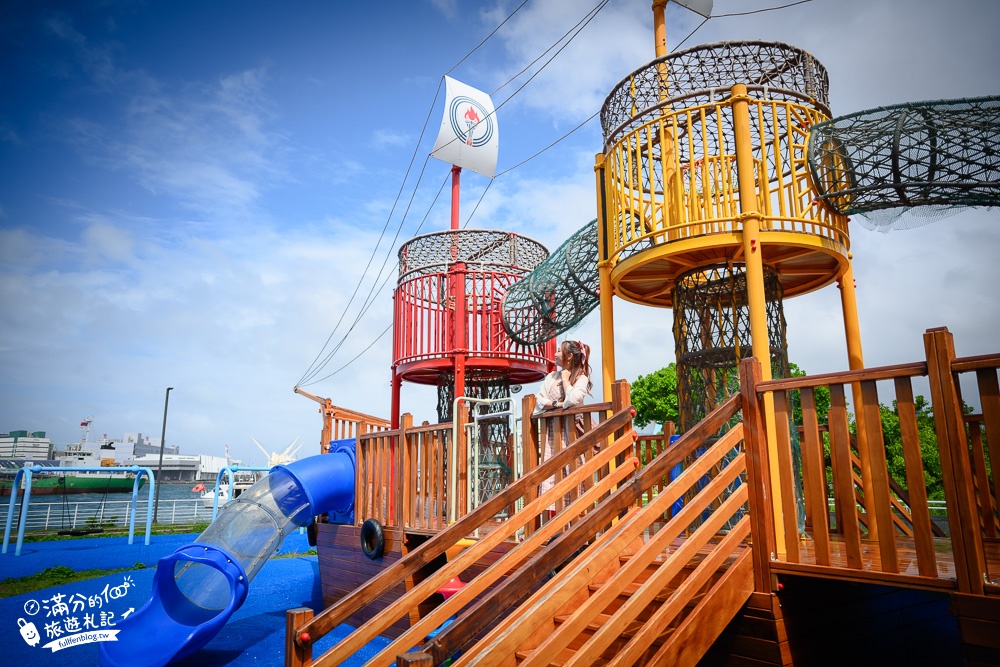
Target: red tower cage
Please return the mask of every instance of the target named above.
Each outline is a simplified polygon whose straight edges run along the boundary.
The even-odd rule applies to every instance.
[[[548,255],[546,248],[532,239],[508,232],[487,230],[453,230],[420,235],[408,241],[399,249],[399,276],[394,295],[393,384],[392,423],[397,428],[399,417],[399,398],[402,381],[438,386],[438,417],[441,422],[450,421],[454,397],[495,398],[509,393],[510,386],[540,380],[551,365],[555,350],[554,339],[531,347],[511,341],[503,327],[501,302],[509,287],[537,267]]]

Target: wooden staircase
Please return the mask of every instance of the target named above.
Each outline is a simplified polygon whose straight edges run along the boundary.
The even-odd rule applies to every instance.
[[[644,664],[695,665],[754,591],[751,551],[746,542],[751,530],[746,510],[750,486],[741,480],[746,473],[742,423],[736,425],[709,448],[675,480],[641,506],[633,506],[606,530],[594,536],[583,550],[537,586],[533,593],[486,634],[464,649],[453,665],[621,665]],[[604,503],[644,494],[662,464],[657,459]],[[678,498],[687,494],[689,500],[669,521],[662,519]],[[673,458],[685,455],[692,440],[669,452]],[[581,532],[591,512],[565,535]],[[427,664],[438,664],[439,653]],[[565,512],[579,512],[573,504]]]
[[[472,656],[482,652],[495,657],[513,652],[520,665],[648,664],[653,657],[674,664],[686,654],[693,665],[716,637],[698,650],[689,638],[696,619],[708,617],[720,632],[750,595],[753,585],[748,549],[741,544],[747,535],[748,521],[745,517],[721,540],[713,539],[725,515],[744,501],[746,494],[733,494],[715,516],[677,545],[666,549],[663,542],[675,541],[674,531],[695,512],[682,513],[647,540],[631,536],[642,532],[648,517],[643,509],[632,511],[563,570],[546,582],[532,597],[465,655]],[[464,659],[455,664],[507,664],[492,656],[480,660]],[[723,580],[736,596],[713,596]],[[618,545],[630,539],[624,550]]]
[[[738,393],[643,468],[632,450],[635,440],[628,408],[612,416],[487,503],[435,535],[353,593],[314,618],[309,610],[290,610],[286,665],[336,665],[401,618],[409,615],[438,588],[457,575],[466,585],[415,623],[367,664],[377,665],[505,665],[695,665],[748,600],[756,587],[757,559],[750,545],[759,474],[748,467],[750,442],[744,442],[747,412]],[[448,562],[326,653],[313,661],[310,643],[447,551]],[[455,546],[487,523],[500,507],[511,507],[515,498],[525,498],[525,506],[457,555]],[[547,493],[535,499],[537,483],[568,465],[574,470]],[[501,539],[513,547],[484,570],[476,564]],[[550,505],[568,494],[580,495],[549,521],[538,522]],[[667,484],[668,472],[684,460],[688,462],[682,474]],[[508,542],[522,528],[528,529],[523,542]],[[744,408],[744,422],[732,420]],[[678,512],[674,506],[683,497],[685,505]]]
[[[555,665],[696,664],[715,637],[700,642],[694,630],[703,625],[725,624],[737,613],[752,591],[752,576],[749,555],[745,549],[739,549],[737,554],[726,559],[715,569],[698,567],[702,555],[681,567],[680,572],[664,587],[643,588],[646,582],[656,578],[657,569],[670,557],[667,553],[655,563],[644,568],[633,582],[614,595],[605,592],[605,582],[592,581],[587,587],[588,597],[575,605],[571,602],[563,612],[554,616],[551,624],[538,629],[515,653],[517,665],[548,664]],[[598,615],[588,614],[581,620],[580,607],[590,604],[598,605],[610,597],[607,606]],[[563,634],[573,637],[557,655],[553,655],[551,645]],[[619,567],[624,568],[630,556],[622,554]],[[671,621],[663,621],[672,609],[678,611]],[[645,603],[635,602],[646,593]],[[722,591],[732,592],[723,596]]]
[[[741,361],[741,390],[673,444],[640,467],[625,383],[611,403],[593,407],[596,426],[544,462],[531,461],[522,479],[440,531],[315,617],[307,608],[288,611],[286,666],[338,665],[403,618],[411,627],[368,664],[427,665],[697,665],[705,666],[855,663],[859,654],[889,665],[904,657],[914,664],[1000,665],[1000,515],[997,511],[1000,428],[1000,355],[957,358],[947,330],[926,333],[927,362],[763,382],[756,360]],[[924,490],[923,459],[911,379],[924,376],[930,381],[940,464],[947,512],[947,538],[931,519]],[[888,472],[876,382],[894,386],[901,437],[906,488]],[[331,629],[382,601],[386,605],[353,633],[314,661],[312,645]],[[983,415],[964,415],[958,377],[974,373]],[[414,612],[442,585],[458,575],[466,586],[418,619]],[[574,433],[576,412],[566,411],[530,420],[530,428],[544,433],[546,420],[557,420],[555,432]],[[845,399],[847,388],[854,390],[860,431],[854,448]],[[831,395],[826,428],[818,420],[816,393],[825,386]],[[861,612],[883,620],[870,624],[882,633],[854,633]],[[802,469],[793,466],[791,433],[801,430]],[[762,413],[766,399],[773,399],[775,433],[766,433]],[[836,642],[823,647],[829,624],[840,624]],[[538,497],[539,483],[554,476],[555,488]],[[552,520],[540,521],[552,503],[562,510]],[[901,627],[911,609],[925,621]],[[687,469],[671,482],[668,473],[683,461]],[[802,406],[798,420],[790,397],[797,392]],[[803,507],[790,491],[802,483]],[[433,564],[430,575],[418,582],[413,576]],[[835,501],[834,521],[827,510],[830,493]],[[566,494],[580,496],[563,507]],[[406,595],[394,593],[407,581]]]

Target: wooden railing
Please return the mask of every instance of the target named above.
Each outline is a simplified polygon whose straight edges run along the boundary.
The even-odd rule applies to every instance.
[[[670,440],[674,433],[674,424],[666,421],[662,426],[662,433],[654,435],[640,435],[636,445],[636,454],[642,466],[648,465],[670,446]],[[655,482],[644,500],[650,500],[653,494],[663,491],[669,480],[669,473]]]
[[[331,399],[318,396],[299,387],[294,388],[295,393],[302,395],[320,404],[319,412],[323,417],[323,426],[320,439],[320,453],[327,453],[329,449],[329,443],[333,440],[356,438],[364,434],[388,430],[390,426],[389,420],[358,412],[333,405]]]
[[[563,410],[549,411],[535,415],[535,395],[526,395],[522,401],[522,414],[526,415],[522,422],[522,453],[524,471],[532,470],[545,460],[546,442],[554,457],[583,435],[605,420],[616,408],[624,403],[619,393],[610,402],[582,405]],[[593,450],[582,453],[582,457],[572,460],[569,465],[556,471],[554,481],[557,483],[595,455]],[[564,497],[558,497],[554,504],[556,511],[564,509]],[[580,491],[574,488],[567,496],[574,500]],[[528,496],[529,501],[538,496],[533,490]],[[529,525],[526,530],[529,534],[537,525]],[[619,392],[620,384],[615,384],[615,392]],[[609,471],[605,469],[600,472],[605,475]],[[620,436],[621,431],[613,435]]]
[[[440,530],[447,524],[449,504],[451,500],[447,476],[449,469],[448,461],[453,446],[463,447],[463,429],[458,430],[459,443],[455,444],[453,423],[412,426],[412,416],[404,413],[400,420],[401,428],[358,436],[355,503],[357,524],[369,519],[377,519],[383,526],[419,530]]]
[[[607,476],[601,474],[611,460],[628,455],[634,442],[631,421],[634,411],[629,405],[595,426],[575,442],[525,474],[522,478],[416,548],[356,590],[349,598],[344,598],[313,618],[311,610],[289,610],[286,629],[286,665],[334,665],[340,662],[407,613],[446,582],[500,542],[511,537],[515,531],[536,520],[540,512],[557,498],[574,489],[596,474],[597,479],[581,498],[583,504],[592,504],[637,469],[637,460],[626,461]],[[436,571],[364,626],[350,635],[314,662],[311,653],[313,644],[331,630],[471,535],[500,511],[525,498],[526,506],[464,552],[463,556]],[[522,561],[570,519],[569,513],[564,513],[562,523],[550,522],[533,536],[531,541],[514,550]],[[561,469],[574,463],[589,451],[592,455],[569,475],[560,480],[550,492],[533,500],[529,498],[543,480],[553,476]],[[498,577],[519,560],[490,569],[492,578]],[[609,446],[606,440],[617,432],[625,432]],[[482,583],[469,591],[481,591],[488,583]],[[420,626],[424,634],[434,627]],[[460,593],[452,597],[468,602]],[[602,451],[593,455],[596,446]]]
[[[752,389],[760,397],[772,395],[775,407],[774,434],[781,493],[779,498],[786,551],[775,556],[774,570],[954,590],[982,595],[984,587],[1000,589],[989,582],[999,574],[988,572],[984,540],[994,540],[998,523],[995,509],[997,493],[996,466],[1000,461],[1000,393],[996,390],[1000,354],[956,360],[952,335],[944,328],[925,333],[926,361],[839,373],[762,382]],[[938,447],[936,453],[920,442],[913,380],[925,376],[929,382]],[[932,524],[923,469],[939,458],[947,510],[948,538]],[[904,468],[895,479],[889,473],[879,397],[894,393],[902,450],[893,462],[893,469]],[[994,442],[992,450],[984,446],[976,418],[965,418],[957,374],[976,372],[987,443]],[[825,429],[815,402],[818,389],[829,389],[830,403]],[[800,474],[794,467],[790,434],[795,429],[802,431]],[[847,388],[853,396],[858,455],[853,457]],[[801,406],[801,420],[791,421],[795,401]],[[801,483],[803,502],[801,508],[792,490]],[[827,496],[835,499],[833,518],[828,513]],[[829,468],[825,461],[825,449],[829,449]],[[949,551],[954,561],[940,555]]]
[[[333,405],[330,415],[331,423],[331,440],[354,438],[365,434],[381,432],[388,430],[390,425],[389,420],[353,411]]]

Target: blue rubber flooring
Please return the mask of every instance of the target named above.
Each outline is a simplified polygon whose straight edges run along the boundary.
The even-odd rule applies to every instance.
[[[2,664],[39,666],[98,665],[98,643],[80,643],[56,650],[45,645],[79,633],[113,630],[115,621],[143,606],[149,598],[157,560],[198,537],[193,535],[154,536],[146,547],[138,537],[134,545],[127,545],[127,538],[98,538],[25,544],[21,556],[13,556],[13,545],[7,554],[0,555],[0,579],[26,576],[60,564],[76,570],[130,567],[141,561],[148,569],[119,573],[0,600],[0,639],[3,643]],[[283,665],[286,609],[306,606],[318,611],[322,609],[317,557],[305,555],[269,560],[251,583],[247,600],[212,641],[192,657],[174,664],[184,667]],[[342,624],[314,645],[314,658],[330,648],[354,628]],[[380,638],[361,649],[345,665],[361,665],[390,642]],[[282,553],[302,553],[308,549],[305,533],[292,533],[282,546]],[[34,626],[38,641],[28,642],[33,637],[28,623]]]

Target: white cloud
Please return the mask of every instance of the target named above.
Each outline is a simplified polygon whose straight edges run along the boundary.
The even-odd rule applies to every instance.
[[[393,148],[406,148],[411,145],[412,139],[407,135],[387,129],[381,129],[373,132],[373,143],[374,147],[379,149],[388,147]]]
[[[634,5],[610,3],[553,59],[556,49],[542,56],[555,42],[571,31],[575,32],[592,6],[568,0],[554,0],[549,2],[529,3],[498,33],[507,50],[506,66],[500,67],[497,85],[504,82],[541,56],[541,60],[502,91],[501,97],[506,98],[532,74],[538,72],[534,79],[515,99],[514,107],[527,107],[534,113],[539,112],[567,129],[597,111],[609,89],[609,82],[616,82],[633,69],[651,59],[653,42],[646,13],[636,13]],[[610,44],[605,36],[616,35]]]
[[[93,413],[97,430],[113,435],[139,430],[158,436],[165,387],[172,386],[168,438],[186,450],[219,454],[227,441],[237,455],[252,456],[251,434],[273,449],[298,436],[312,448],[321,423],[314,404],[291,391],[340,318],[387,217],[410,155],[403,131],[389,125],[378,132],[341,120],[339,98],[327,102],[335,114],[299,109],[302,97],[316,95],[315,72],[302,72],[308,93],[292,89],[283,50],[226,52],[201,80],[153,65],[83,33],[65,16],[50,24],[77,55],[87,88],[67,116],[50,112],[46,140],[70,139],[87,166],[72,177],[95,176],[92,192],[68,179],[38,196],[49,206],[29,216],[11,193],[3,190],[0,269],[0,373],[10,380],[0,393],[0,428],[45,429],[61,443],[75,438],[80,417]],[[1000,87],[1000,43],[992,36],[1000,6],[990,0],[938,3],[895,0],[847,0],[835,3],[814,2],[777,13],[710,20],[688,44],[731,39],[776,39],[813,52],[829,69],[835,114],[909,100],[995,93]],[[994,212],[971,211],[922,229],[879,235],[855,225],[852,233],[862,335],[869,366],[920,359],[924,328],[946,324],[955,332],[960,355],[994,351],[1000,313],[992,293],[994,256],[1000,244]],[[501,112],[502,168],[527,158],[598,110],[614,84],[654,56],[649,0],[610,3],[590,25]],[[593,160],[601,141],[595,124],[491,184],[471,226],[508,229],[534,237],[553,249],[595,215]],[[454,76],[486,89],[500,84],[535,58],[591,8],[568,0],[529,2],[487,47],[461,66]],[[791,359],[812,373],[843,369],[847,365],[838,290],[833,286],[786,302]],[[672,312],[616,301],[617,376],[633,379],[673,360]],[[390,344],[388,335],[346,370],[307,389],[371,414],[388,415]],[[433,52],[433,59],[412,58],[389,83],[410,90],[422,80],[420,103],[430,98],[443,68],[462,56],[445,40],[413,34],[411,43]],[[462,14],[451,0],[436,0],[430,13],[443,34],[484,35],[516,5]],[[413,232],[446,175],[446,166],[434,165],[411,206],[404,192],[372,269],[399,247],[386,248],[406,207],[410,207],[400,242]],[[380,295],[321,377],[360,353],[391,321],[391,297]],[[403,405],[420,421],[434,418],[434,389],[406,386]],[[669,44],[675,44],[701,20],[670,4],[667,11]],[[599,323],[596,312],[567,335],[592,343],[595,369],[601,364]],[[0,118],[0,150],[12,151],[37,137]],[[462,223],[486,186],[485,179],[463,178]],[[423,233],[447,227],[447,195],[429,213]],[[350,326],[373,280],[369,275],[333,342]],[[361,141],[383,150],[349,155],[353,128],[362,127]],[[411,132],[428,110],[401,106]],[[745,2],[717,0],[716,13],[745,10]],[[333,68],[322,84],[337,91],[341,73]]]

